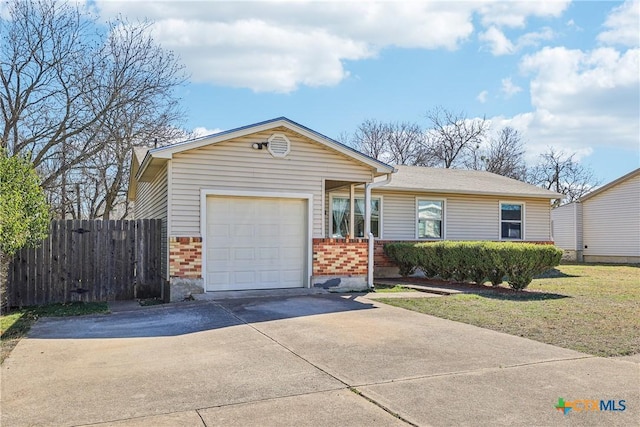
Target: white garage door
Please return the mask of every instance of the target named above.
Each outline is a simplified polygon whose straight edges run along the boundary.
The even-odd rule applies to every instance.
[[[305,285],[307,250],[307,201],[302,199],[239,197],[211,196],[207,198],[206,255],[206,291],[286,288],[301,287]]]

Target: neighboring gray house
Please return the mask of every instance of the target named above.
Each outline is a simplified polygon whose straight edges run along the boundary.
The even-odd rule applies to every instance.
[[[555,245],[564,250],[567,259],[589,262],[640,263],[640,168],[639,168],[589,193],[576,202],[564,205],[552,210],[553,234]]]
[[[164,147],[136,152],[133,159],[128,197],[134,202],[136,218],[159,218],[163,220],[163,273],[171,285],[171,299],[180,299],[190,292],[336,285],[345,288],[361,288],[372,284],[375,263],[376,273],[389,265],[382,252],[383,242],[402,240],[506,240],[551,242],[550,201],[562,195],[514,180],[486,172],[387,165],[285,118],[272,120]]]

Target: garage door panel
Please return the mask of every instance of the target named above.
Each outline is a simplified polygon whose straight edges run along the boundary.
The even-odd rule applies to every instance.
[[[258,257],[257,257],[260,261],[275,262],[280,258],[280,248],[275,248],[270,247],[270,248],[257,248]]]
[[[269,226],[260,226],[256,231],[256,236],[259,238],[270,238],[275,239],[281,234],[280,227],[276,225],[273,225]]]
[[[307,213],[306,200],[300,199],[233,197],[214,196],[207,199],[207,260],[206,289],[210,291],[217,290],[285,288],[304,286],[306,273],[307,235]]]
[[[254,248],[235,248],[233,251],[233,255],[232,260],[237,261],[253,261],[255,258]]]
[[[219,237],[224,238],[230,238],[232,234],[230,228],[231,227],[227,224],[209,224],[207,228],[214,234]]]
[[[223,284],[231,282],[230,281],[230,276],[229,272],[214,271],[207,273],[208,279],[209,279],[211,283],[219,285]]]
[[[235,271],[234,274],[234,278],[236,283],[241,285],[252,284],[256,282],[256,276],[255,271]]]
[[[231,259],[230,254],[230,250],[227,248],[209,248],[208,251],[210,255],[210,259],[215,261],[206,265],[212,265],[219,264],[224,262],[225,263]]]

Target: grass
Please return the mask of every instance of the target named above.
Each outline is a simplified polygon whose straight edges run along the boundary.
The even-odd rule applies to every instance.
[[[404,299],[381,299],[385,303],[447,319],[458,321],[595,355],[608,357],[640,354],[640,270],[637,266],[581,265],[562,265],[541,277],[534,280],[524,292],[486,292],[478,294],[460,294],[438,298]]]
[[[411,288],[405,287],[401,285],[393,285],[395,286],[387,285],[382,285],[376,284],[375,287],[375,292],[378,293],[389,293],[412,292],[417,292],[416,290]]]
[[[52,304],[44,306],[35,306],[14,310],[0,316],[0,338],[1,344],[0,363],[2,363],[19,341],[22,338],[27,334],[33,324],[41,317],[57,317],[74,316],[101,313],[108,313],[108,307],[106,302],[94,302],[90,303],[78,302],[72,302],[70,303]]]

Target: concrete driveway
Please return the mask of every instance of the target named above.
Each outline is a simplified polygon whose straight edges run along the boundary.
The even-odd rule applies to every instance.
[[[368,426],[407,425],[638,425],[640,418],[640,364],[631,361],[599,358],[524,339],[396,308],[352,295],[322,295],[182,303],[98,316],[40,320],[2,366],[2,426],[54,425],[199,426],[341,425]],[[554,408],[559,400],[625,400],[626,411],[571,411],[565,415]]]

